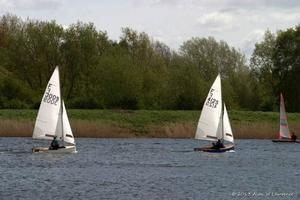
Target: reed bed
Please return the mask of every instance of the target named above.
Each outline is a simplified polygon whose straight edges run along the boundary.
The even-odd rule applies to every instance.
[[[154,126],[148,127],[148,129],[145,135],[149,137],[158,138],[193,138],[195,134],[196,127],[194,123],[188,122],[184,122],[186,123],[168,123],[161,126]]]
[[[278,124],[267,122],[237,122],[239,123],[234,123],[232,126],[233,133],[235,138],[240,139],[268,139],[277,138],[279,132],[278,128],[279,128]]]
[[[72,128],[75,137],[92,138],[130,138],[135,137],[137,136],[135,131],[125,127],[121,127],[115,124],[105,124],[100,122],[76,120],[71,122],[72,126]]]
[[[0,122],[0,136],[3,137],[28,137],[32,135],[32,133],[34,126],[34,122],[30,120],[23,120],[21,121],[17,120],[5,119],[1,119]]]
[[[154,111],[140,110],[136,111],[118,110],[72,110],[71,108],[68,112],[72,129],[75,137],[108,138],[128,138],[139,137],[162,138],[194,138],[198,119],[200,115],[200,111]],[[236,111],[230,111],[229,115],[235,139],[269,139],[278,137],[279,125],[278,113],[266,112]],[[31,137],[37,112],[36,110],[0,110],[0,137]],[[291,131],[295,131],[296,135],[300,136],[300,114],[296,113],[289,114],[289,126]]]
[[[141,138],[194,138],[196,129],[196,124],[192,122],[174,123],[169,123],[158,126],[153,126],[143,127],[142,131],[139,127],[128,127],[120,126],[117,124],[106,124],[101,122],[80,120],[72,120],[71,124],[74,135],[77,138],[132,138],[136,137]],[[232,128],[235,139],[268,139],[277,138],[279,130],[278,124],[274,123],[240,122],[232,123]],[[0,122],[0,137],[31,137],[32,135],[34,125],[34,121],[27,120],[23,121],[13,120],[2,120]],[[300,124],[292,123],[290,126],[292,131],[295,131],[296,135],[300,136],[300,135],[296,133],[300,133]]]

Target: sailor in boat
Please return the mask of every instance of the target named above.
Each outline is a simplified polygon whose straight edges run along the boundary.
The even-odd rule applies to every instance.
[[[211,148],[215,149],[219,149],[224,148],[226,147],[224,145],[220,139],[217,139],[219,140],[215,143],[212,143],[213,147]]]
[[[60,148],[65,148],[63,146],[59,146],[59,143],[57,139],[57,135],[56,137],[55,135],[50,145],[49,149],[52,150],[56,150]]]
[[[297,137],[294,132],[292,132],[291,139],[292,141],[296,141],[297,139]]]

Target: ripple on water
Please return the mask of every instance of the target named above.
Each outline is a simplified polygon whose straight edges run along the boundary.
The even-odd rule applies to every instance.
[[[0,195],[1,199],[55,199],[103,199],[232,199],[237,198],[236,193],[242,194],[248,192],[264,194],[268,192],[294,193],[291,199],[299,199],[299,161],[300,145],[277,145],[267,140],[236,140],[236,149],[234,153],[217,154],[194,152],[193,148],[207,143],[190,139],[183,140],[163,139],[77,139],[77,144],[78,153],[62,155],[54,154],[34,154],[30,152],[33,146],[47,145],[48,143],[38,142],[29,138],[0,138],[0,172],[1,176],[0,189]],[[269,199],[265,195],[262,199]]]

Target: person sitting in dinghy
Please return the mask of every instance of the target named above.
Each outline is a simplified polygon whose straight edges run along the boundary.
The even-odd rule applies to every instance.
[[[291,139],[292,141],[296,141],[297,139],[297,137],[294,132],[292,132]]]
[[[57,135],[56,137],[55,135],[50,145],[49,149],[52,150],[56,150],[60,148],[59,143],[57,139]]]
[[[213,147],[213,149],[217,149],[224,148],[225,147],[223,143],[222,143],[220,139],[217,139],[219,140],[215,143],[212,143]]]

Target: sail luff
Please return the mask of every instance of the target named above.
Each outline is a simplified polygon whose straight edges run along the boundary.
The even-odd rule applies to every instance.
[[[61,111],[60,114],[59,118],[60,116],[61,128],[61,134],[63,144],[64,142],[64,136],[63,121],[63,106],[62,104],[63,102],[61,97],[60,102],[61,103],[60,110]],[[58,77],[59,85],[59,89],[61,85],[60,82],[59,70],[58,71],[58,75],[59,79]],[[61,88],[60,91],[60,95],[62,98],[61,92]],[[58,70],[59,68],[57,65]]]
[[[222,94],[222,90],[221,77],[220,79],[220,94],[221,102],[220,100],[221,104],[221,116],[220,114],[221,120],[220,118],[221,126],[221,133],[222,131],[221,138],[223,141],[224,137],[224,125],[223,120],[224,122],[223,117],[224,112],[223,107]],[[220,74],[219,75],[220,77]]]

